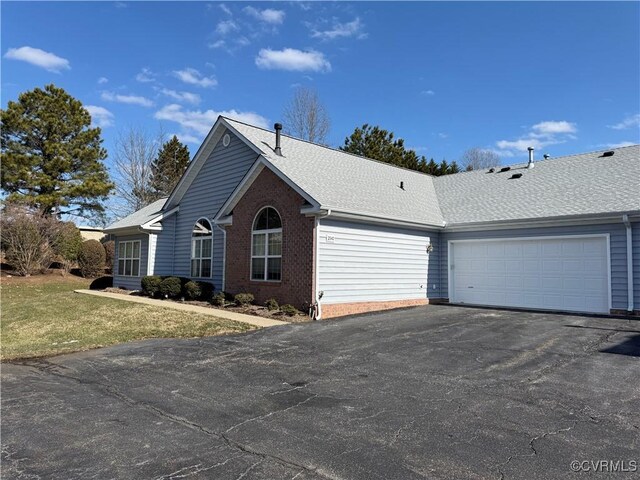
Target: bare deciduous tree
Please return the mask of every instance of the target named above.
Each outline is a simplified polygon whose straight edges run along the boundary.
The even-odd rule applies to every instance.
[[[285,132],[293,136],[316,143],[324,144],[326,142],[330,127],[330,120],[325,108],[315,91],[304,87],[301,87],[296,90],[293,97],[289,103],[285,108],[283,114]]]
[[[500,164],[500,159],[497,154],[489,150],[484,149],[477,147],[475,147],[468,150],[464,153],[460,162],[463,168],[467,171],[476,170],[494,167]]]
[[[120,133],[115,143],[114,166],[114,177],[116,185],[116,192],[119,202],[112,207],[116,216],[120,217],[131,213],[144,207],[157,200],[157,194],[151,186],[152,174],[152,164],[157,155],[160,146],[164,138],[161,132],[157,137],[150,137],[146,132],[132,128]]]

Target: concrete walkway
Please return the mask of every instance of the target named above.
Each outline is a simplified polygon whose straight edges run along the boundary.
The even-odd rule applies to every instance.
[[[195,305],[170,301],[153,299],[145,297],[120,294],[93,290],[80,289],[74,291],[77,293],[85,294],[148,305],[153,306],[196,313],[227,319],[259,327],[266,327],[289,324],[288,322],[228,311]]]

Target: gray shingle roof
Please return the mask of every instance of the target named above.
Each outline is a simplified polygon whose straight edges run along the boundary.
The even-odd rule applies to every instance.
[[[440,206],[447,224],[457,224],[546,218],[567,216],[640,211],[640,145],[627,147],[612,149],[614,156],[602,157],[603,151],[553,158],[535,162],[533,169],[526,169],[526,164],[514,165],[509,172],[489,173],[485,170],[468,172],[434,178],[434,183]],[[522,178],[509,179],[515,173],[522,173]]]
[[[234,120],[226,119],[230,125],[255,146],[262,151],[266,159],[323,207],[344,212],[363,214],[415,223],[443,226],[443,219],[437,200],[432,177],[427,175],[283,135],[281,145],[283,157],[274,154],[275,132],[251,126]],[[399,187],[403,181],[404,190]]]
[[[122,219],[119,220],[108,226],[105,230],[106,231],[140,226],[160,215],[163,206],[168,198],[162,198]]]
[[[224,118],[225,122],[247,140],[275,167],[324,209],[432,226],[454,225],[586,215],[633,212],[640,212],[640,145],[612,149],[614,156],[602,157],[602,151],[536,161],[534,169],[527,169],[525,164],[513,165],[509,172],[489,173],[485,170],[434,177],[283,135],[281,144],[283,157],[274,153],[275,132]],[[167,199],[162,199],[109,226],[107,230],[139,226],[158,216]],[[511,179],[513,173],[522,173],[522,178]]]

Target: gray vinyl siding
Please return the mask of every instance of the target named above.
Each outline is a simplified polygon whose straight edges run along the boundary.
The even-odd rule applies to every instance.
[[[626,233],[624,225],[620,222],[615,224],[535,228],[483,231],[463,232],[442,232],[440,241],[441,251],[441,266],[440,289],[444,298],[448,297],[448,240],[532,237],[572,235],[610,234],[611,285],[612,309],[627,309],[627,272],[626,249]]]
[[[327,219],[320,220],[318,250],[318,288],[325,293],[322,300],[326,304],[376,301],[389,301],[426,298],[428,290],[430,296],[437,295],[437,281],[432,284],[428,281],[430,261],[437,265],[437,253],[428,254],[426,249],[432,238],[437,233],[415,230]],[[436,289],[432,291],[434,284]]]
[[[633,274],[634,290],[634,310],[639,311],[640,309],[640,222],[632,223],[632,234],[633,268],[634,276]]]
[[[136,235],[117,236],[115,240],[115,249],[113,274],[113,283],[114,287],[119,287],[131,290],[136,290],[140,289],[140,281],[142,277],[146,275],[147,271],[148,253],[148,234],[138,234]],[[135,277],[129,276],[123,276],[117,275],[118,271],[119,247],[119,242],[130,241],[133,240],[140,240],[141,244],[140,261],[140,276]]]
[[[178,212],[162,221],[163,229],[158,240],[155,272],[159,274],[169,274],[186,277],[190,277],[191,249],[191,235],[194,224],[201,217],[207,218],[213,225],[213,218],[256,160],[258,155],[237,137],[229,132],[232,139],[228,147],[224,147],[220,140],[181,200]],[[218,290],[223,287],[223,263],[224,241],[223,232],[213,227],[213,248],[212,277],[203,280],[211,281]]]

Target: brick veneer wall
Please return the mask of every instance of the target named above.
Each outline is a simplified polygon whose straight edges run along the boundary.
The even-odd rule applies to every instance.
[[[306,201],[270,170],[265,167],[233,210],[233,225],[227,226],[225,287],[228,292],[234,294],[244,292],[252,293],[259,304],[270,298],[274,298],[281,304],[289,303],[300,309],[305,309],[313,300],[315,227],[314,218],[300,214],[300,209]],[[282,259],[282,277],[280,282],[255,281],[250,279],[251,247],[252,223],[257,213],[265,206],[274,207],[281,216],[283,232]]]
[[[322,305],[322,318],[325,319],[349,315],[386,310],[422,305],[427,305],[430,301],[426,298],[422,299],[405,300],[393,301],[371,302],[346,303]]]

